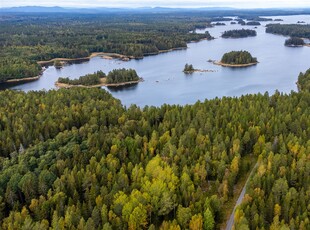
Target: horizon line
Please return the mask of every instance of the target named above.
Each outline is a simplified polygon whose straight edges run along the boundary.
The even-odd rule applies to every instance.
[[[248,9],[265,9],[263,10],[270,9],[310,9],[310,7],[308,6],[296,6],[272,7],[245,7],[247,8],[228,6],[203,6],[205,5],[199,6],[191,6],[193,7],[187,6],[159,6],[161,5],[155,6],[132,6],[134,7],[128,6],[103,6],[99,5],[81,6],[66,6],[56,5],[52,6],[36,5],[21,5],[17,6],[8,6],[6,7],[0,6],[0,9],[22,8],[33,7],[50,8],[54,8],[73,9],[90,9],[99,8],[116,9],[114,8],[121,9],[138,9],[145,8],[154,9],[158,8],[175,9],[191,9],[212,8],[218,8],[243,9],[241,10]]]

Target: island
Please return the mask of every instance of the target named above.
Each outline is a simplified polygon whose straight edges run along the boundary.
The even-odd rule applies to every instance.
[[[185,74],[191,74],[195,72],[201,72],[199,73],[208,72],[217,72],[214,70],[209,70],[199,69],[195,69],[192,64],[186,64],[183,71]]]
[[[279,22],[283,21],[283,19],[274,19],[274,21]]]
[[[113,70],[107,75],[102,71],[98,71],[92,74],[88,74],[80,77],[81,78],[75,79],[69,79],[68,77],[62,78],[61,76],[55,84],[57,87],[61,88],[82,87],[87,88],[91,88],[105,86],[110,86],[114,87],[127,85],[132,84],[136,84],[144,80],[138,76],[135,70],[131,69],[126,69],[122,68],[124,69],[117,69]]]
[[[242,25],[246,25],[246,22],[242,19],[237,19],[235,20],[239,23],[238,24]]]
[[[183,72],[187,74],[190,74],[194,72],[195,70],[192,64],[185,64],[185,66]]]
[[[261,23],[257,21],[249,21],[251,22],[247,22],[246,25],[251,26],[257,26],[261,25]]]
[[[301,47],[305,45],[305,43],[303,39],[301,38],[296,37],[292,37],[288,39],[285,42],[285,46],[292,47]]]
[[[258,63],[257,58],[253,57],[252,56],[248,51],[230,51],[232,52],[226,53],[224,54],[221,60],[221,61],[218,62],[214,61],[213,63],[217,65],[220,65],[226,67],[246,67],[250,66],[255,65]]]
[[[211,24],[213,26],[225,26],[227,24],[224,23],[219,22]]]
[[[239,30],[234,30],[224,31],[224,33],[222,35],[223,38],[241,38],[252,37],[257,36],[257,34],[255,30],[246,29],[243,29]]]
[[[234,25],[238,23],[234,21],[233,21],[229,24]]]

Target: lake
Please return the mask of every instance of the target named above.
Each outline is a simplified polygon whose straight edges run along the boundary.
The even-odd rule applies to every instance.
[[[289,93],[293,90],[297,90],[296,83],[298,74],[310,68],[310,47],[292,48],[284,46],[284,42],[287,37],[265,33],[265,24],[278,22],[261,22],[262,25],[257,27],[257,37],[234,39],[224,39],[219,36],[226,30],[246,28],[253,30],[254,26],[230,25],[230,22],[224,22],[227,26],[219,26],[196,31],[200,33],[207,31],[217,39],[188,44],[188,49],[169,52],[154,56],[148,56],[141,60],[131,60],[127,62],[116,60],[107,60],[100,57],[96,57],[85,63],[69,65],[59,70],[52,66],[47,68],[40,80],[15,86],[11,86],[8,88],[26,91],[34,90],[51,89],[55,88],[54,84],[60,76],[74,78],[100,70],[107,72],[117,68],[134,68],[145,81],[137,85],[112,89],[104,87],[116,98],[120,99],[125,106],[136,104],[140,106],[150,105],[159,106],[163,104],[192,104],[199,100],[211,99],[216,97],[231,96],[238,96],[255,93],[263,93],[267,91],[271,94],[278,90],[285,93]],[[260,61],[258,65],[245,68],[230,68],[218,66],[208,62],[209,59],[220,60],[223,54],[233,50],[247,50]],[[284,19],[283,24],[296,23],[300,20],[310,24],[310,15],[302,15],[300,16],[283,16],[269,17],[274,19],[279,18]],[[199,69],[213,70],[216,72],[196,73],[187,76],[182,71],[186,63],[193,64],[194,68]]]

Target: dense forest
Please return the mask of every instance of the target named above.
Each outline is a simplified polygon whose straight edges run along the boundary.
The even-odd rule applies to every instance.
[[[124,69],[116,69],[109,72],[106,78],[106,82],[107,84],[124,83],[128,82],[139,81],[140,79],[140,78],[134,69],[126,69],[122,68]]]
[[[102,71],[98,71],[92,74],[88,74],[84,76],[82,76],[77,79],[70,79],[67,77],[60,77],[57,82],[71,85],[83,85],[88,86],[93,85],[97,85],[101,83],[100,80],[101,78],[105,78],[106,76],[106,74]]]
[[[245,64],[256,63],[257,61],[257,59],[253,57],[252,56],[248,51],[232,51],[228,53],[226,53],[224,54],[221,60],[221,62],[225,64],[238,65]]]
[[[202,39],[213,39],[207,31],[205,34],[188,33],[198,28],[205,28],[210,25],[212,19],[198,14],[191,17],[185,15],[163,14],[156,14],[152,15],[146,14],[110,14],[47,14],[37,14],[23,15],[17,14],[6,16],[7,15],[0,16],[1,25],[0,30],[0,83],[10,79],[33,77],[39,75],[42,67],[36,61],[44,61],[56,58],[74,58],[87,57],[94,52],[108,52],[121,54],[140,58],[147,54],[155,54],[161,51],[176,48],[187,47],[187,43],[191,41],[198,41]]]
[[[306,38],[310,39],[310,25],[305,25],[287,24],[268,24],[266,30],[267,33],[270,33],[282,35],[289,36],[293,37]]]
[[[305,45],[305,43],[303,39],[301,38],[294,37],[290,38],[286,40],[285,41],[285,46],[301,46]]]
[[[266,229],[309,229],[309,195],[310,103],[309,82],[310,70],[304,74],[300,74],[298,82],[300,92],[287,95],[277,92],[271,96],[267,93],[234,98],[224,97],[184,106],[172,105],[140,108],[134,105],[125,108],[105,90],[80,88],[33,92],[5,91],[0,92],[0,222],[2,229],[95,229],[217,229],[225,219],[228,205],[234,195],[235,187],[254,165],[257,158],[259,166],[252,179],[245,200],[236,213],[236,229],[255,229],[259,227]]]
[[[310,137],[308,132],[298,135],[292,133],[288,134],[281,132],[270,142],[265,142],[265,136],[255,144],[254,149],[260,152],[258,160],[259,165],[256,173],[252,178],[248,187],[246,196],[242,204],[237,210],[235,214],[235,229],[309,229],[310,229],[310,219],[309,210],[310,198],[309,194],[310,188],[310,162],[309,158],[310,154]],[[305,100],[303,104],[309,108],[310,102],[309,94],[310,90],[310,68],[305,74],[301,73],[298,78],[298,83],[300,94]],[[309,120],[310,109],[303,110],[300,106],[295,107],[302,110],[299,120],[303,117]],[[291,120],[290,125],[300,130],[309,125],[308,123],[292,124],[297,120]]]
[[[222,35],[223,38],[239,38],[252,37],[257,35],[257,32],[255,30],[245,29],[241,29],[237,30],[238,29],[234,30],[224,31],[224,33]]]

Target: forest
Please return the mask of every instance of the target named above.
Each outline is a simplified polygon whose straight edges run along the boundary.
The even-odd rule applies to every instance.
[[[138,107],[134,105],[127,108],[104,90],[80,88],[27,92],[5,90],[0,92],[0,223],[2,229],[156,229],[219,229],[226,216],[236,187],[258,161],[258,166],[250,182],[246,198],[235,214],[235,229],[310,229],[309,217],[310,153],[310,69],[305,73],[301,73],[298,78],[299,92],[292,92],[288,95],[279,92],[242,96],[238,98],[224,97],[184,106],[172,105]]]
[[[82,76],[77,79],[69,79],[69,77],[62,77],[58,78],[58,83],[62,83],[72,85],[83,85],[87,86],[100,84],[100,79],[106,77],[106,74],[102,71],[97,71],[97,72],[92,74],[88,74],[84,76]]]
[[[239,38],[252,37],[257,36],[257,32],[255,30],[245,29],[241,29],[237,30],[238,29],[234,30],[224,31],[224,33],[222,35],[223,38]]]
[[[301,46],[305,45],[305,43],[303,39],[302,38],[292,37],[293,38],[286,39],[285,42],[285,46]]]
[[[230,51],[232,52],[225,53],[222,58],[221,61],[222,63],[227,64],[238,65],[245,64],[256,63],[257,61],[257,59],[253,57],[252,56],[248,51]]]
[[[0,16],[1,25],[0,30],[0,83],[10,79],[34,77],[40,74],[42,68],[36,61],[45,61],[56,58],[76,58],[87,57],[94,52],[102,52],[117,53],[137,58],[141,58],[145,55],[150,54],[156,54],[160,51],[176,48],[186,48],[188,42],[204,39],[212,39],[211,35],[207,32],[204,34],[188,33],[198,28],[205,28],[210,25],[212,19],[199,14],[191,16],[174,14],[132,14],[134,13],[122,14],[51,14],[29,14],[25,15],[19,14],[7,15]]]
[[[310,25],[306,25],[288,24],[268,24],[266,30],[267,33],[279,34],[280,35],[295,37],[304,38],[310,39]]]

